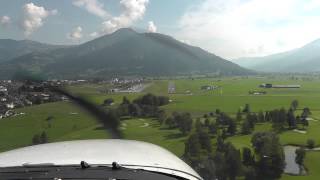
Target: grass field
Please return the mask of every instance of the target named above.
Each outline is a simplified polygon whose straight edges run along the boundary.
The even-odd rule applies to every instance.
[[[96,104],[102,104],[105,99],[109,98],[113,98],[116,105],[121,103],[123,96],[127,97],[131,100],[148,92],[158,95],[164,95],[169,96],[172,101],[170,104],[163,107],[168,113],[175,111],[190,112],[196,117],[213,111],[217,108],[229,114],[233,115],[242,107],[247,103],[250,104],[252,111],[269,110],[283,107],[288,108],[293,99],[299,100],[299,108],[308,107],[311,109],[313,118],[318,121],[311,121],[306,134],[301,134],[291,131],[287,131],[280,134],[280,140],[283,145],[290,144],[301,145],[305,145],[307,139],[312,138],[320,146],[320,80],[291,80],[288,78],[236,78],[212,79],[194,79],[164,80],[152,81],[146,89],[141,93],[121,93],[109,94],[101,93],[101,89],[108,87],[108,85],[90,84],[71,86],[67,88],[74,93],[85,97]],[[95,139],[108,138],[108,134],[101,128],[91,116],[81,109],[68,102],[58,102],[19,109],[16,111],[25,113],[25,115],[0,120],[0,151],[10,150],[19,147],[30,145],[34,134],[46,131],[50,142],[58,141],[82,139]],[[187,137],[181,135],[179,131],[174,129],[167,129],[161,126],[156,120],[148,119],[130,119],[121,123],[127,125],[122,127],[125,138],[150,142],[161,146],[180,156],[184,153],[184,142]],[[306,165],[309,171],[309,175],[304,177],[284,175],[282,179],[320,179],[320,175],[318,170],[320,166],[320,152],[307,152]],[[250,90],[259,90],[258,85],[263,83],[284,84],[298,84],[302,86],[300,89],[264,89],[268,94],[256,96],[247,94]],[[238,148],[250,147],[251,135],[237,135],[227,139]],[[256,125],[255,132],[271,130],[271,125],[267,123]],[[209,91],[199,90],[202,85],[212,85],[221,87],[220,89]],[[169,82],[174,82],[176,87],[176,94],[168,94],[167,90]],[[53,115],[53,120],[49,123],[46,118]],[[216,142],[213,138],[211,142]],[[144,127],[147,122],[148,126]],[[191,93],[186,94],[187,91]]]

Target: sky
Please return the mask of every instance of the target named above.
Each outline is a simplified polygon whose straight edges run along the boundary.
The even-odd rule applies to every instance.
[[[320,0],[0,0],[0,39],[27,39],[52,44],[80,44],[113,32],[120,28],[131,27],[140,32],[155,32],[169,35],[183,42],[200,47],[224,58],[231,59],[242,57],[263,56],[289,50],[300,47],[310,42],[320,38]]]

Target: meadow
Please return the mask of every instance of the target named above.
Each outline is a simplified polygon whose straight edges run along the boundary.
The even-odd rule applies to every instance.
[[[309,106],[312,113],[312,118],[316,121],[311,121],[306,134],[288,131],[279,134],[281,143],[284,144],[305,145],[308,138],[315,139],[317,145],[320,145],[320,79],[309,79],[285,77],[232,77],[228,78],[177,79],[163,80],[153,80],[149,82],[149,86],[141,93],[120,93],[108,94],[100,92],[109,87],[109,85],[99,84],[85,84],[67,87],[71,92],[84,97],[96,104],[101,105],[105,99],[112,98],[116,101],[114,106],[121,103],[123,96],[127,97],[131,100],[148,92],[158,95],[170,96],[171,103],[162,107],[169,114],[175,111],[184,112],[190,112],[195,119],[218,109],[233,116],[238,110],[243,108],[245,104],[250,104],[251,110],[254,112],[270,110],[283,107],[288,109],[293,99],[298,100],[299,104],[298,110]],[[30,145],[34,134],[46,131],[50,142],[81,139],[102,139],[110,137],[104,129],[84,110],[69,102],[57,102],[29,107],[15,110],[26,114],[0,120],[0,151],[4,151],[16,148]],[[121,129],[126,139],[140,140],[153,143],[161,146],[169,150],[179,156],[182,156],[184,149],[184,142],[187,137],[182,135],[177,129],[169,129],[159,124],[158,120],[150,119],[128,119],[122,121]],[[320,166],[320,152],[308,152],[305,164],[308,169],[308,176],[296,176],[284,175],[282,179],[320,179],[320,174],[317,170]],[[237,135],[227,139],[231,142],[238,148],[251,147],[251,135]],[[302,87],[298,89],[262,89],[257,86],[263,83],[282,84],[286,85],[291,84],[298,84]],[[271,124],[266,123],[256,125],[255,132],[271,130]],[[168,94],[168,82],[174,82],[177,91],[173,94]],[[209,91],[199,89],[203,85],[218,86],[218,89]],[[248,91],[261,90],[268,92],[264,95],[249,95]],[[54,117],[49,123],[47,119],[50,116]],[[215,139],[211,138],[214,145]],[[296,111],[300,114],[300,110]]]

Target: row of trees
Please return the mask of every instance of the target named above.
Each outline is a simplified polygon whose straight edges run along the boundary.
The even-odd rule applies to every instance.
[[[246,117],[243,121],[241,125],[241,130],[242,134],[251,134],[254,129],[255,123],[262,122],[270,122],[272,123],[272,127],[275,132],[280,132],[286,129],[293,129],[297,128],[297,127],[300,123],[304,128],[309,125],[307,118],[311,115],[311,110],[307,107],[303,108],[301,114],[296,116],[296,112],[298,105],[298,100],[292,101],[289,111],[283,108],[264,112],[260,111],[259,113],[254,113],[250,111],[250,105],[246,104],[244,109],[243,111],[239,111],[236,116],[237,121],[241,121],[244,112]]]
[[[234,180],[239,176],[244,176],[246,180],[265,179],[276,179],[280,178],[285,166],[284,152],[278,137],[275,133],[267,132],[262,132],[254,134],[251,140],[253,151],[248,147],[243,148],[242,152],[234,147],[230,142],[226,142],[222,136],[217,136],[216,146],[216,150],[213,152],[212,144],[209,133],[202,131],[195,131],[187,140],[185,144],[185,148],[184,159],[188,162],[200,173],[203,178],[209,180],[218,179],[225,180],[227,179]]]
[[[124,97],[122,102],[118,108],[119,115],[122,116],[127,116],[142,117],[140,116],[147,117],[155,117],[160,110],[159,111],[159,106],[161,106],[165,105],[169,103],[169,98],[164,96],[156,96],[152,94],[147,94],[143,96],[136,99],[131,102],[128,98]]]
[[[173,112],[172,115],[165,120],[165,124],[170,128],[178,128],[181,132],[183,135],[187,135],[192,129],[193,125],[193,120],[190,113],[183,113]]]

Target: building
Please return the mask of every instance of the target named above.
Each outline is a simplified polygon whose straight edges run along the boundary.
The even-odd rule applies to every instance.
[[[301,85],[274,85],[269,83],[265,83],[258,86],[261,88],[301,88]]]
[[[215,86],[203,85],[205,86],[201,86],[201,90],[214,90],[215,88]]]
[[[301,85],[273,85],[272,88],[301,88]]]
[[[258,86],[261,88],[272,88],[272,84],[268,83],[264,83]]]
[[[0,92],[7,92],[8,91],[6,87],[2,86],[0,86]]]
[[[176,89],[174,82],[169,82],[168,87],[168,93],[171,94],[175,93]]]

